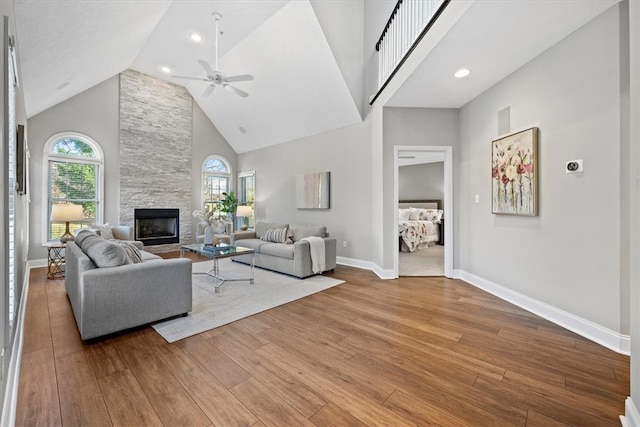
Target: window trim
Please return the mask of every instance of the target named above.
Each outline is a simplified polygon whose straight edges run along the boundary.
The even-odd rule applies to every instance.
[[[233,174],[231,165],[229,161],[223,156],[217,154],[213,154],[206,157],[203,161],[201,166],[200,181],[201,190],[200,193],[200,200],[199,209],[204,209],[205,203],[205,189],[204,180],[206,175],[227,176],[228,180],[228,187],[227,191],[233,191],[233,179],[232,181]],[[228,173],[212,172],[206,172],[205,167],[206,163],[212,159],[216,159],[220,161],[225,164],[228,170]]]
[[[98,164],[98,208],[96,211],[96,223],[101,222],[104,217],[104,153],[100,145],[92,138],[85,134],[77,132],[60,132],[49,137],[44,145],[43,154],[42,205],[41,228],[42,246],[45,247],[51,242],[48,239],[48,224],[45,222],[48,220],[49,190],[49,159],[63,159],[69,162],[86,163]],[[51,153],[51,149],[56,143],[65,138],[70,139],[77,139],[89,145],[94,149],[96,156],[95,158],[67,156]]]

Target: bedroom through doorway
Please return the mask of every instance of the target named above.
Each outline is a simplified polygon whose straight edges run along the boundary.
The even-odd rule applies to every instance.
[[[452,226],[446,219],[452,216],[449,207],[451,207],[451,147],[395,147],[395,191],[397,239],[395,253],[395,261],[396,276],[442,276],[451,277],[452,239],[447,234],[451,232]]]

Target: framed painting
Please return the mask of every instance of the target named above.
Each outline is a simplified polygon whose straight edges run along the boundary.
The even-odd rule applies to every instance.
[[[538,155],[537,150],[539,129],[534,127],[529,129],[514,133],[500,138],[492,142],[492,213],[497,214],[519,215],[524,216],[538,216]]]
[[[330,209],[330,172],[322,172],[320,173],[312,173],[296,176],[296,205],[297,209]]]

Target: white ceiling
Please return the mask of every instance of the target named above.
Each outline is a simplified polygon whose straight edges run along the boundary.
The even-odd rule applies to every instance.
[[[211,15],[214,11],[222,13],[219,69],[227,75],[251,73],[256,80],[234,84],[251,95],[246,99],[217,87],[211,99],[201,97],[207,83],[192,82],[185,85],[194,99],[236,152],[240,153],[362,122],[358,107],[362,100],[353,100],[353,77],[349,77],[351,92],[339,67],[314,10],[321,2],[347,2],[355,0],[313,0],[314,8],[308,0],[219,0],[207,1],[185,0],[94,0],[14,0],[16,27],[27,113],[31,117],[129,68],[182,85],[186,81],[173,79],[159,70],[161,66],[170,66],[173,74],[205,77],[197,59],[214,62],[214,22]],[[517,0],[476,0],[387,105],[409,107],[460,107],[611,6],[619,0]],[[453,78],[453,71],[463,66],[471,69],[471,76],[461,80]],[[199,32],[205,39],[195,44],[188,37],[191,32]]]

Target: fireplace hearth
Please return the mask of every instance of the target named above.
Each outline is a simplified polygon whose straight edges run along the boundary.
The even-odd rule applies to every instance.
[[[179,209],[134,209],[134,220],[135,240],[141,241],[146,246],[179,243],[180,239],[179,234]]]

